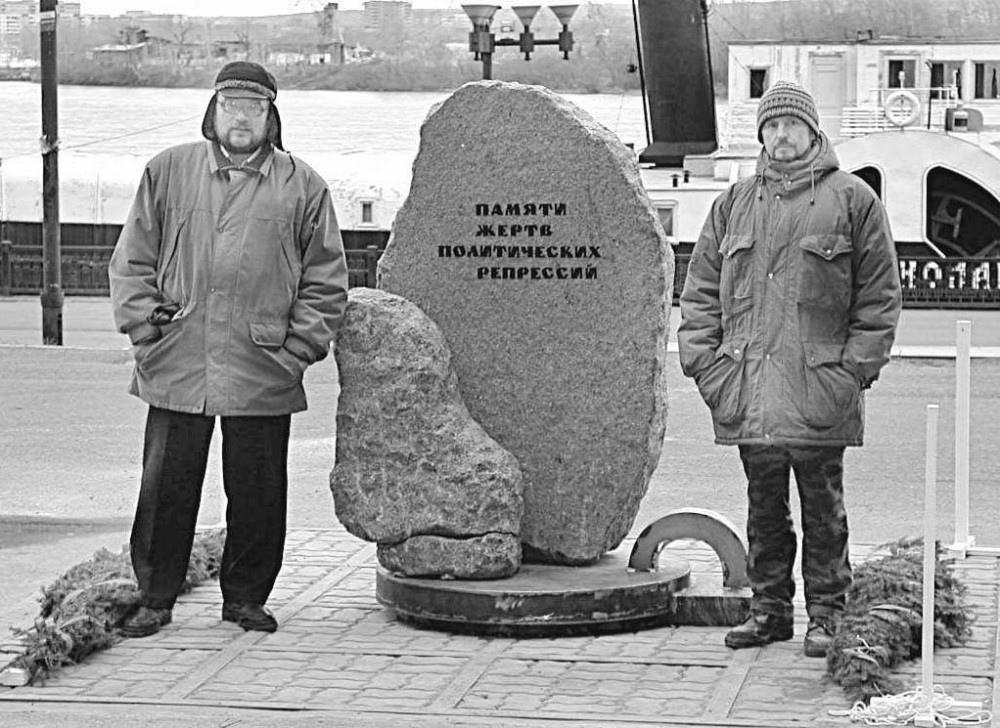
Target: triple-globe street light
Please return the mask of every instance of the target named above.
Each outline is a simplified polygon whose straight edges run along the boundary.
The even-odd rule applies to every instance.
[[[548,6],[563,27],[557,38],[538,39],[529,27],[541,6],[511,6],[523,26],[523,30],[518,38],[496,38],[490,29],[492,18],[500,6],[489,4],[467,4],[461,6],[473,24],[473,30],[469,35],[469,50],[474,53],[474,60],[482,61],[482,79],[487,80],[492,79],[492,57],[496,46],[517,46],[528,61],[536,46],[547,45],[556,45],[563,54],[564,61],[569,59],[569,53],[573,47],[573,36],[568,24],[579,5],[564,5]]]

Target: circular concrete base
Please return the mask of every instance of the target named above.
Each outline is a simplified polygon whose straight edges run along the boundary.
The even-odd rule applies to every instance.
[[[596,565],[579,567],[523,563],[518,573],[507,579],[475,581],[407,578],[378,568],[375,593],[379,602],[393,611],[400,621],[419,627],[456,632],[498,636],[559,636],[640,630],[668,624],[675,604],[674,594],[689,585],[690,567],[686,562],[661,561],[658,572],[629,572],[627,554],[612,553],[604,556]]]

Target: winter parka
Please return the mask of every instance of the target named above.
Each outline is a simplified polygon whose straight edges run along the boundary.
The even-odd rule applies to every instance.
[[[281,415],[306,409],[302,378],[305,368],[326,356],[347,304],[347,268],[341,238],[327,185],[319,175],[297,158],[269,146],[245,172],[230,171],[232,166],[215,142],[203,141],[171,147],[148,162],[108,268],[115,325],[133,341],[135,365],[129,391],[154,406],[174,411],[212,415]],[[168,310],[168,320],[160,324],[149,317],[158,308]]]
[[[826,136],[821,134],[809,157],[799,162],[775,164],[762,149],[755,176],[738,181],[716,200],[693,251],[680,301],[682,319],[678,334],[681,370],[695,381],[712,414],[717,444],[862,445],[864,428],[864,393],[889,359],[901,307],[901,288],[894,244],[884,208],[871,188],[857,176],[842,171]]]

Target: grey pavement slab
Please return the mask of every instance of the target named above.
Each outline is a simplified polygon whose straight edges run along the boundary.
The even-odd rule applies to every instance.
[[[1000,312],[982,309],[958,310],[904,309],[897,334],[896,345],[904,347],[955,347],[956,321],[967,320],[972,324],[972,347],[1000,348]],[[128,349],[127,338],[115,330],[109,299],[105,297],[71,296],[65,298],[63,315],[64,346],[72,347]],[[0,297],[0,346],[42,346],[41,326],[42,314],[40,298],[29,296]],[[676,342],[676,332],[680,322],[679,310],[676,306],[671,309],[669,341]]]
[[[289,558],[275,594],[283,629],[265,638],[246,636],[218,621],[218,586],[208,585],[181,600],[178,623],[152,640],[126,642],[48,685],[36,699],[21,690],[0,692],[0,726],[353,726],[587,726],[848,724],[823,714],[825,704],[844,706],[841,694],[823,682],[821,662],[801,658],[801,639],[759,651],[731,653],[720,647],[723,628],[685,628],[588,639],[467,641],[398,625],[374,601],[374,560],[369,547],[338,529],[326,480],[333,461],[337,369],[327,362],[306,373],[311,410],[292,419]],[[102,547],[118,550],[126,539],[138,484],[144,405],[124,392],[132,362],[123,337],[113,331],[107,299],[69,298],[65,311],[65,347],[39,347],[41,312],[37,298],[0,299],[0,585],[0,630],[30,624],[40,587]],[[951,538],[954,464],[954,366],[945,360],[894,360],[869,396],[867,445],[847,455],[847,494],[854,541],[883,541],[921,532],[925,405],[941,403],[937,513],[941,538]],[[669,424],[664,451],[631,535],[674,508],[697,506],[715,510],[743,528],[745,487],[735,450],[712,445],[708,418],[693,386],[680,375],[671,361]],[[971,530],[981,545],[1000,546],[1000,416],[1000,367],[994,359],[973,361]],[[951,693],[985,695],[996,690],[996,562],[985,555],[968,560],[979,619],[972,645],[937,656],[943,681]],[[1000,313],[906,310],[899,332],[901,345],[945,347],[954,340],[955,320],[973,320],[973,346],[1000,346]],[[218,445],[215,441],[202,506],[202,525],[217,523],[221,512]],[[699,697],[707,683],[715,689],[706,705],[674,693],[646,689],[679,681]],[[156,693],[157,654],[172,661],[171,695]],[[325,692],[330,670],[344,693]],[[674,309],[670,323],[675,333],[679,318]],[[661,717],[665,702],[677,712]],[[371,682],[383,672],[389,683]],[[907,672],[919,676],[919,663]]]
[[[43,686],[0,690],[0,722],[4,725],[61,725],[58,716],[78,705],[82,726],[100,710],[130,705],[129,717],[152,711],[149,721],[131,725],[159,725],[165,708],[175,707],[188,725],[283,725],[308,715],[310,725],[579,725],[608,727],[621,725],[756,726],[846,725],[846,719],[829,714],[850,707],[841,689],[825,678],[825,661],[803,656],[804,612],[800,597],[795,638],[763,648],[735,651],[723,647],[724,627],[666,627],[634,633],[552,639],[487,638],[416,629],[398,622],[374,598],[374,548],[339,530],[295,530],[290,534],[284,567],[272,601],[281,628],[275,634],[247,633],[219,620],[221,604],[217,583],[203,585],[179,600],[173,623],[151,638],[126,640],[81,664],[64,669]],[[955,699],[977,701],[991,711],[996,699],[999,560],[991,556],[972,556],[957,566],[960,578],[970,586],[970,601],[976,616],[970,644],[935,653],[935,680]],[[721,569],[711,549],[696,542],[677,543],[671,558],[686,558],[698,578],[721,580]],[[919,661],[907,665],[901,673],[916,685],[922,675]],[[268,723],[261,710],[281,711],[282,722]],[[854,545],[856,560],[872,552],[868,545]],[[29,704],[40,720],[55,716],[52,723],[33,723]]]

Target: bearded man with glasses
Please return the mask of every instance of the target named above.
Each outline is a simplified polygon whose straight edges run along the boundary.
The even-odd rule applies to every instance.
[[[281,567],[286,527],[288,446],[291,414],[307,408],[302,378],[306,367],[326,357],[347,305],[347,266],[328,186],[314,170],[283,150],[275,78],[259,64],[237,61],[221,68],[201,127],[205,140],[171,147],[153,158],[147,165],[109,266],[115,324],[132,341],[135,364],[129,391],[149,404],[138,503],[130,541],[131,560],[141,592],[140,606],[122,625],[127,637],[151,636],[171,621],[173,605],[183,584],[191,551],[215,418],[220,417],[227,533],[220,573],[224,619],[249,630],[274,632],[278,623],[265,605]]]

